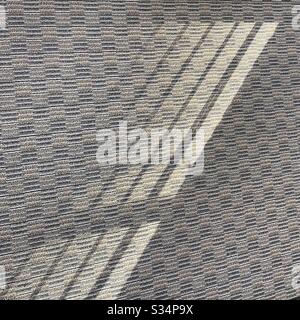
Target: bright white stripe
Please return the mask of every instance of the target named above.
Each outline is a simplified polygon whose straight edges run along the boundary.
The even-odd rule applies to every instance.
[[[181,75],[179,80],[174,87],[171,93],[164,102],[157,113],[149,126],[150,130],[154,127],[161,128],[165,122],[168,129],[168,123],[175,118],[184,103],[188,97],[193,91],[195,86],[211,61],[214,57],[217,51],[221,47],[234,25],[231,23],[216,23],[212,28],[200,47],[194,55],[189,65]],[[199,26],[192,31],[197,35],[196,39],[199,41],[205,29],[199,29]],[[190,39],[191,35],[189,35]]]
[[[168,81],[168,85],[170,85],[173,77],[179,72],[183,64],[189,56],[194,48],[197,44],[208,27],[208,24],[191,23],[180,39],[175,45],[173,49],[167,57],[167,64],[169,67],[167,70],[167,79],[164,71],[159,73],[159,77],[166,79],[163,81]],[[111,205],[118,202],[122,196],[124,196],[128,191],[141,169],[141,165],[130,165],[127,172],[122,171],[118,173],[114,180],[110,184],[102,196],[102,200],[105,205]],[[172,102],[173,100],[170,101],[170,95],[164,102],[164,103],[160,110],[160,114],[163,113],[168,105],[178,106],[178,107],[182,105],[181,101]],[[154,92],[158,89],[156,81],[152,84],[148,84],[147,92]],[[139,102],[136,107],[139,111],[145,109],[145,102]],[[173,89],[173,92],[178,91],[182,92],[182,89],[178,90],[180,85],[178,82],[176,86],[177,89]],[[159,119],[157,115],[152,122],[157,123]],[[218,38],[214,40],[218,43]],[[204,59],[208,59],[206,55]],[[202,63],[198,65],[202,67]],[[219,36],[220,38],[222,33],[221,32]],[[224,33],[227,29],[225,27]],[[184,97],[183,93],[180,94]],[[146,110],[146,112],[150,110]]]
[[[67,299],[72,299],[81,300],[87,297],[88,294],[99,277],[105,269],[109,261],[112,257],[118,246],[130,228],[123,228],[121,229],[114,229],[107,233],[101,241],[94,253],[92,255],[82,271],[81,271],[79,276],[74,283],[71,289],[66,296]],[[72,271],[72,277],[76,274]],[[55,289],[55,291],[59,290],[60,289]]]
[[[74,239],[70,244],[65,252],[64,249],[67,243],[60,243],[57,241],[52,241],[38,249],[32,256],[10,289],[22,299],[29,299],[34,292],[38,289],[41,282],[45,280],[40,289],[34,297],[36,299],[59,299],[62,295],[64,290],[73,278],[86,257],[99,239],[99,236],[92,236],[84,235]],[[84,298],[90,290],[101,273],[105,268],[107,264],[128,230],[127,228],[109,230],[97,246],[95,251],[91,256],[87,264],[83,269],[74,285],[67,296],[71,296],[76,293],[76,298]],[[50,271],[51,265],[57,260],[57,265]],[[46,276],[48,272],[52,272],[47,277]]]
[[[243,57],[238,66],[230,78],[216,102],[214,106],[203,123],[202,129],[204,130],[204,145],[209,141],[222,119],[228,107],[231,105],[234,98],[242,86],[244,81],[268,42],[273,35],[277,27],[277,23],[264,23],[262,26]],[[185,179],[186,173],[186,166],[178,166],[171,175],[168,181],[160,193],[160,197],[164,197],[177,194]]]
[[[205,78],[203,82],[184,111],[181,115],[176,124],[176,128],[188,129],[192,126],[198,115],[204,107],[230,64],[236,55],[254,26],[252,23],[241,23],[234,32],[233,34],[217,59],[214,65]],[[167,164],[163,166],[155,166],[144,174],[139,185],[136,188],[132,194],[130,199],[131,201],[140,200],[144,200],[147,198],[154,187],[159,180],[163,172],[167,168]]]
[[[34,298],[37,299],[49,299],[54,300],[59,299],[63,292],[65,288],[76,272],[84,259],[94,245],[98,238],[99,237],[78,237],[74,239],[72,243],[68,246],[67,250],[63,253],[60,259],[57,264],[48,276],[46,280],[41,289]],[[40,279],[40,281],[43,281],[44,274]],[[48,269],[45,273],[45,276],[49,272]],[[47,252],[47,248],[43,248],[43,253],[45,249]],[[49,269],[52,266],[49,264]]]
[[[170,95],[165,100],[163,104],[149,126],[150,128],[157,127],[161,127],[163,123],[168,123],[169,119],[173,119],[181,108],[184,102],[192,91],[202,73],[204,72],[207,66],[223,43],[226,37],[232,29],[234,24],[230,23],[216,23],[212,28],[199,49],[195,54],[189,66],[182,74],[180,79],[174,87]],[[108,189],[104,194],[102,200],[105,205],[113,204],[118,202],[122,196],[124,196],[131,186],[141,170],[141,165],[130,165],[127,172],[123,171],[116,177],[114,182],[110,185]],[[190,55],[192,50],[201,38],[208,26],[196,23],[198,24],[192,24],[183,37],[190,38],[190,45],[186,50],[182,50],[186,58]],[[174,75],[180,70],[181,66],[177,59],[170,70]],[[178,53],[183,46],[178,46],[175,50],[178,56]],[[162,173],[164,166],[158,166],[158,167]],[[185,59],[181,59],[181,63],[184,62]]]
[[[150,241],[156,232],[159,224],[159,222],[155,222],[153,223],[145,224],[141,226],[125,251],[124,254],[115,268],[110,275],[108,280],[103,288],[98,295],[96,299],[101,300],[105,300],[110,299],[114,300],[118,298],[119,294],[129,278]]]

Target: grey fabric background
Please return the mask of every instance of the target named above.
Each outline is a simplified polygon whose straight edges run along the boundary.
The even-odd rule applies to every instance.
[[[0,260],[7,270],[8,289],[0,294],[5,298],[37,298],[32,292],[34,283],[47,280],[43,271],[50,267],[46,257],[42,267],[32,265],[33,273],[23,275],[23,281],[16,280],[28,264],[33,253],[40,248],[48,249],[54,240],[58,249],[75,237],[99,237],[114,227],[129,227],[132,232],[145,222],[160,221],[159,229],[144,253],[118,298],[125,299],[287,299],[300,295],[291,287],[292,267],[300,263],[299,207],[300,193],[299,149],[300,81],[299,47],[300,32],[292,31],[291,7],[298,2],[267,1],[118,1],[8,0],[2,3],[7,9],[7,29],[0,32],[0,115],[1,119],[0,162]],[[152,197],[145,201],[106,207],[101,201],[101,190],[122,170],[128,169],[119,166],[102,169],[95,160],[97,148],[96,133],[99,129],[116,127],[119,121],[127,120],[132,128],[147,124],[148,118],[168,95],[172,74],[166,58],[156,73],[152,73],[171,44],[170,38],[179,32],[180,26],[194,22],[280,22],[275,35],[270,41],[205,149],[205,169],[202,176],[187,179],[176,198],[170,200]],[[174,28],[169,37],[159,33],[159,27],[173,22]],[[62,282],[63,274],[57,274],[57,283]],[[91,297],[102,286],[94,287]],[[44,298],[50,297],[55,285]],[[68,264],[64,271],[68,273]]]

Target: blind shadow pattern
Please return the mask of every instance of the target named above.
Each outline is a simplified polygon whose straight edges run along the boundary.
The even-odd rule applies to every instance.
[[[299,144],[300,95],[299,33],[292,28],[292,7],[297,2],[267,1],[228,1],[224,7],[219,1],[110,1],[7,0],[0,3],[6,9],[6,30],[0,30],[0,111],[1,121],[0,142],[0,264],[6,270],[6,288],[0,291],[1,299],[292,299],[300,294],[292,285],[292,268],[300,264],[299,201],[300,197]],[[96,134],[99,129],[117,128],[120,121],[127,121],[130,129],[164,126],[170,129],[178,124],[206,128],[205,165],[203,175],[184,178],[180,167],[121,165],[102,167],[96,161],[97,144]]]

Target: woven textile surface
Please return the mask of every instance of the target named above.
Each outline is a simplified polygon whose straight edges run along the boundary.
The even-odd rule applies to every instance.
[[[300,130],[300,31],[293,29],[293,7],[300,3],[296,1],[233,1],[179,0],[175,1],[55,0],[8,0],[0,2],[6,13],[6,27],[0,31],[0,126],[0,267],[5,276],[5,284],[0,290],[0,299],[291,299],[300,295],[293,285],[293,268],[300,265],[299,207],[300,203]],[[192,124],[193,128],[207,127],[211,133],[205,144],[204,169],[201,175],[187,177],[180,183],[172,178],[175,167],[162,168],[156,181],[153,167],[135,165],[114,165],[103,167],[95,160],[98,147],[97,132],[102,129],[113,129],[126,120],[130,129],[157,127],[171,128],[178,119]],[[247,70],[247,61],[254,62]],[[176,194],[167,191],[176,188]],[[225,112],[215,111],[218,106]]]

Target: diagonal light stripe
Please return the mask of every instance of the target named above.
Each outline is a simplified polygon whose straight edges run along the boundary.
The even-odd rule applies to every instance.
[[[64,243],[58,243],[52,240],[48,242],[48,246],[43,246],[33,252],[30,258],[26,263],[23,269],[21,269],[19,274],[14,280],[14,282],[8,291],[12,291],[18,294],[19,299],[29,299],[34,292],[45,275],[46,275],[49,268],[56,260],[60,259],[61,256],[68,244]]]
[[[194,49],[198,44],[202,37],[209,28],[209,24],[201,24],[197,22],[191,22],[188,26],[185,32],[169,54],[166,60],[166,67],[156,76],[159,81],[155,81],[151,86],[148,86],[147,91],[151,94],[161,90],[161,82],[167,87],[171,87],[175,76],[180,76],[185,78],[185,88],[192,85],[195,80],[192,73],[187,70],[181,75],[183,66],[189,59]],[[160,108],[159,113],[154,116],[150,123],[159,123],[160,119],[159,115],[165,112],[165,107],[171,104],[170,100],[174,100],[173,94],[183,88],[181,83],[178,80],[172,90],[172,94],[167,97]],[[146,114],[150,112],[149,107],[144,101],[140,101],[137,105],[137,109],[145,113]],[[179,97],[183,97],[185,96],[182,91],[176,98],[176,101]],[[220,28],[218,24],[213,29],[220,32]],[[230,25],[222,33],[229,31]],[[221,36],[221,34],[214,41],[218,42],[218,40]],[[196,57],[202,52],[196,52]],[[210,47],[212,44],[210,41]]]
[[[63,257],[52,271],[41,290],[36,296],[36,299],[42,299],[47,297],[47,299],[56,300],[60,299],[65,289],[72,280],[91,249],[93,248],[99,237],[77,237],[73,242],[63,256]],[[116,229],[112,230],[107,234],[104,237],[97,246],[96,250],[91,258],[88,265],[83,270],[83,274],[86,278],[79,277],[79,281],[73,289],[74,290],[79,289],[78,285],[82,285],[79,295],[85,297],[94,283],[93,279],[97,279],[99,275],[106,266],[116,249],[128,230],[128,228]]]
[[[227,109],[231,104],[234,98],[240,89],[249,73],[268,42],[275,32],[278,23],[264,23],[260,29],[234,72],[218,98],[214,106],[203,123],[202,128],[204,131],[204,145],[209,141],[222,119]],[[171,175],[168,181],[160,193],[160,196],[164,197],[177,194],[185,179],[186,173],[186,167],[182,165],[176,168]]]
[[[99,275],[105,267],[125,235],[129,229],[126,228],[110,230],[99,242],[99,236],[83,236],[77,237],[69,243],[61,243],[55,240],[49,242],[35,251],[20,274],[15,280],[11,288],[21,299],[59,299],[67,286],[78,272],[78,270],[93,247],[96,247],[88,262],[86,266],[82,266],[82,269],[69,293],[70,297],[76,288],[78,296],[83,297],[86,292],[88,293],[90,289]],[[50,266],[54,266],[52,270]]]
[[[60,258],[58,262],[54,266],[51,271],[51,264],[48,263],[49,268],[45,273],[46,277],[43,275],[37,287],[38,288],[34,288],[34,293],[31,299],[49,299],[54,300],[59,298],[68,282],[69,282],[72,276],[76,271],[86,255],[87,255],[91,247],[93,247],[98,237],[87,238],[81,237],[73,240],[67,248],[67,250],[62,253]],[[45,248],[41,248],[41,254],[48,251],[46,246]]]
[[[82,269],[77,279],[73,280],[72,286],[66,294],[64,298],[68,299],[72,299],[81,300],[85,299],[98,278],[102,273],[105,269],[108,263],[127,232],[128,232],[129,228],[124,228],[120,229],[114,229],[107,233],[101,241],[97,248],[93,253],[87,262]],[[68,278],[74,277],[74,271]],[[56,296],[60,295],[55,292]],[[55,289],[55,290],[62,291],[59,289]]]
[[[191,128],[198,115],[205,106],[217,85],[228,68],[229,65],[232,61],[245,41],[247,37],[255,25],[251,23],[241,23],[233,33],[226,46],[217,59],[214,65],[205,78],[203,82],[185,109],[176,123],[176,128]],[[162,166],[156,166],[152,168],[144,174],[138,187],[135,189],[130,198],[131,201],[140,200],[145,200],[149,195],[159,180],[163,172],[167,168],[167,164]]]
[[[159,224],[159,222],[155,222],[153,223],[145,224],[140,227],[136,234],[133,238],[129,245],[124,254],[115,268],[112,272],[104,287],[97,296],[97,300],[117,299],[122,289],[123,288],[145,250],[150,241],[156,232]]]
[[[179,50],[180,46],[188,45],[186,38],[190,29],[187,29],[186,24],[167,21],[158,27],[156,34],[155,32],[154,40],[150,38],[155,43],[152,43],[148,46],[147,38],[143,38],[149,56],[154,45],[156,55],[152,54],[151,59],[144,59],[144,67],[146,76],[141,79],[139,77],[135,93],[148,95],[148,92],[155,92],[157,89],[157,76],[164,79],[172,74],[168,69],[160,67],[171,64],[174,72],[180,69],[180,63],[178,60],[183,61],[189,52],[189,50],[181,52]],[[74,198],[74,206],[79,210],[86,210],[89,206],[89,199],[97,198],[97,194],[99,194],[99,181],[94,185],[89,185],[87,189],[87,196],[84,201],[81,194],[80,194]],[[135,102],[137,109],[142,109],[145,105],[144,101],[139,100]],[[127,97],[130,101],[135,100],[135,96],[130,97],[130,92]],[[115,177],[111,176],[109,180],[109,186],[113,182]],[[177,55],[179,51],[181,55]],[[111,193],[108,190],[108,195]]]
[[[170,77],[177,73],[180,69],[182,65],[189,56],[203,34],[208,28],[209,24],[200,24],[197,22],[193,22],[188,25],[186,30],[180,39],[175,45],[173,49],[170,53],[166,60],[166,62],[169,68],[166,71]]]
[[[216,23],[213,27],[192,59],[188,68],[181,74],[180,81],[177,82],[173,89],[171,94],[167,98],[152,121],[149,127],[160,127],[162,123],[166,122],[168,118],[173,119],[181,108],[182,105],[191,93],[199,78],[205,71],[209,63],[213,58],[218,50],[223,44],[226,37],[235,25],[231,23]],[[127,172],[124,170],[117,176],[114,183],[105,192],[102,199],[105,205],[109,205],[118,202],[122,196],[124,196],[131,186],[133,185],[134,181],[141,171],[140,165],[130,165]],[[193,43],[194,45],[200,40],[206,29],[207,25],[192,24],[189,30],[190,34],[192,34]],[[173,69],[174,72],[179,71],[181,66],[174,64]],[[186,52],[186,58],[192,49],[192,45]]]
[[[169,67],[165,73],[158,75],[169,85],[171,85],[172,79],[181,69],[182,65],[189,57],[193,49],[197,44],[207,29],[209,25],[207,24],[191,23],[181,38],[170,53],[167,59],[167,63]],[[116,174],[115,179],[109,184],[108,188],[104,193],[102,197],[103,202],[107,205],[112,204],[120,200],[121,196],[126,194],[132,184],[139,173],[141,168],[140,166],[134,166],[130,165],[129,172],[122,171]],[[136,108],[142,112],[144,108],[148,109],[144,113],[150,112],[144,102],[139,102]],[[157,81],[147,88],[147,92],[155,92],[160,88],[157,88]],[[164,102],[161,108],[163,113],[165,106],[172,103],[169,96]],[[209,44],[211,45],[214,40],[218,44],[218,37],[215,39],[210,39]],[[172,92],[178,91],[179,85],[176,85]],[[221,39],[221,34],[226,33],[227,27],[219,36]],[[156,115],[154,122],[158,123],[158,118]],[[220,25],[219,28],[215,27],[215,30],[220,30]],[[179,100],[177,104],[181,105]],[[169,76],[169,79],[165,78]]]
[[[212,60],[218,50],[222,45],[235,24],[230,23],[216,23],[210,31],[206,38],[203,42],[201,46],[194,55],[191,60],[187,69],[180,75],[180,79],[173,88],[172,92],[158,111],[159,111],[151,122],[149,126],[151,128],[155,127],[160,128],[165,123],[167,124],[175,118],[185,101],[193,91],[201,76],[205,71],[208,65]],[[194,31],[197,35],[198,41],[201,37],[201,33],[199,33],[199,26]]]

